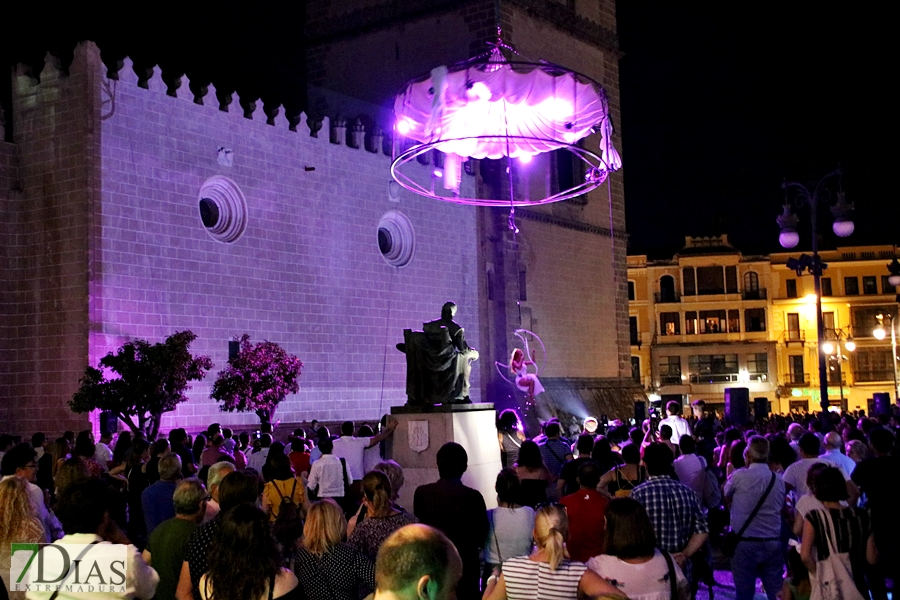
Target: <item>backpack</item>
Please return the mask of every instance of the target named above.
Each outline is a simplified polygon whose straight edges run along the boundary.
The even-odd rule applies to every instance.
[[[278,514],[273,525],[273,533],[279,541],[292,541],[297,538],[302,531],[303,520],[301,516],[299,508],[293,501],[293,497],[296,490],[297,481],[296,476],[289,496],[283,495],[274,480],[272,483],[281,498]]]
[[[617,465],[616,470],[616,480],[619,487],[614,493],[614,497],[619,498],[630,497],[633,490],[636,486],[629,480],[627,478],[623,480],[620,475],[619,467]],[[643,472],[639,466],[638,468],[638,478],[639,484],[643,482]],[[623,482],[631,487],[626,488],[622,488]]]

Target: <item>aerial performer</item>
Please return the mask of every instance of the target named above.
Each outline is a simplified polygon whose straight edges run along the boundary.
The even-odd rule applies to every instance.
[[[535,361],[536,355],[534,350],[529,348],[528,340],[525,334],[529,334],[539,340],[535,334],[524,329],[517,329],[514,334],[521,339],[524,345],[524,349],[516,347],[513,351],[508,365],[502,365],[498,363],[498,367],[504,366],[514,378],[514,383],[517,388],[525,393],[529,403],[533,403],[536,396],[543,392],[544,388],[538,377],[539,369]],[[529,367],[534,367],[533,371],[529,371]]]

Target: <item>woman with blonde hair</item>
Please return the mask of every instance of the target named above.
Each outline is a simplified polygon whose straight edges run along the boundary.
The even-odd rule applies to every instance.
[[[379,471],[369,471],[362,480],[362,503],[366,510],[364,519],[359,521],[349,537],[348,543],[355,546],[374,563],[379,549],[386,538],[397,529],[406,525],[419,522],[414,516],[393,506],[391,500],[392,490],[390,482],[386,474]]]
[[[23,480],[17,477],[10,477],[0,482],[0,571],[5,575],[10,574],[11,562],[11,543],[37,543],[45,541],[43,528],[32,505]],[[11,599],[25,599],[25,592],[12,591],[8,593]]]
[[[309,508],[304,526],[302,542],[293,557],[293,569],[308,598],[329,598],[333,600],[358,600],[360,587],[364,588],[367,595],[375,590],[374,564],[356,548],[344,541],[347,523],[342,509],[330,498],[312,504]]]
[[[569,531],[568,518],[563,505],[547,505],[539,507],[536,513],[533,534],[536,548],[531,555],[518,557],[504,561],[501,575],[489,577],[487,587],[483,596],[483,600],[573,600],[586,597],[621,596],[617,588],[586,567],[584,563],[570,561],[565,545]]]
[[[403,470],[400,464],[393,460],[388,459],[378,463],[373,468],[373,470],[382,472],[388,477],[391,487],[391,501],[394,502],[399,498],[400,490],[405,481]]]

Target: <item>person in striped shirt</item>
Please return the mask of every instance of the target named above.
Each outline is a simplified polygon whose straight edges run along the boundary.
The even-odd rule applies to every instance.
[[[593,598],[613,596],[622,597],[617,588],[586,567],[584,563],[569,560],[565,544],[569,534],[569,526],[565,507],[558,504],[541,506],[536,513],[533,535],[536,546],[532,555],[512,558],[504,562],[499,577],[490,577],[482,600],[573,600],[584,597]]]

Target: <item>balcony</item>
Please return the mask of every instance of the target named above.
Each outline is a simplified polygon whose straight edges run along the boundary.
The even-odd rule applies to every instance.
[[[760,289],[752,290],[745,290],[742,294],[743,300],[763,300],[767,299],[767,290],[764,288]]]
[[[665,375],[660,375],[660,381],[661,385],[681,385],[683,382],[681,374],[667,374]]]
[[[883,382],[892,381],[894,376],[890,369],[882,369],[860,370],[858,369],[853,371],[855,382]]]
[[[672,303],[680,303],[680,294],[676,292],[657,292],[654,294],[655,302],[659,304]]]
[[[807,374],[803,373],[789,373],[786,377],[785,385],[793,387],[806,387],[810,386],[810,380]]]
[[[732,374],[690,374],[690,383],[695,384],[714,384],[735,382],[739,382],[739,374],[736,373]]]
[[[785,343],[785,345],[789,345],[792,343],[797,343],[801,346],[805,344],[805,331],[789,329],[790,330],[783,330],[780,336],[780,341]]]

